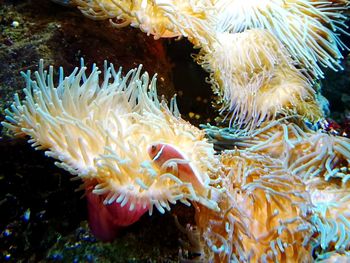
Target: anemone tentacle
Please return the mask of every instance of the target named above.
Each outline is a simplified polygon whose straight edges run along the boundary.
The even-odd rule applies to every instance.
[[[215,169],[217,162],[212,145],[207,142],[203,132],[181,119],[175,101],[171,101],[171,108],[163,101],[159,101],[156,92],[156,75],[150,78],[147,72],[142,73],[142,66],[131,70],[123,77],[121,69],[117,71],[105,61],[103,82],[99,84],[100,70],[94,65],[90,74],[86,75],[87,67],[76,68],[70,76],[64,77],[62,68],[60,72],[59,83],[55,88],[53,77],[53,68],[50,66],[48,73],[44,68],[42,60],[32,80],[30,71],[22,75],[26,78],[25,98],[21,102],[17,94],[11,108],[6,111],[6,121],[1,124],[17,136],[26,135],[30,137],[29,141],[35,149],[46,150],[45,154],[57,160],[56,165],[79,177],[88,185],[94,181],[93,194],[106,196],[106,203],[116,202],[133,207],[140,205],[148,208],[151,214],[154,206],[162,213],[170,209],[169,203],[173,204],[179,201],[187,204],[191,201],[198,201],[216,210],[217,204],[207,196],[202,196],[194,190],[192,185],[177,178],[176,169],[171,172],[162,170],[153,163],[147,153],[147,147],[155,142],[168,143],[178,147],[196,169],[202,181],[210,188],[209,170]]]
[[[256,0],[247,1],[233,0],[220,0],[216,2],[216,6],[220,11],[216,30],[220,32],[229,32],[236,33],[245,31],[251,29],[266,29],[269,31],[282,42],[289,52],[310,75],[310,79],[317,78],[323,78],[324,76],[322,67],[328,67],[334,70],[343,69],[339,60],[343,58],[342,51],[349,49],[340,38],[340,34],[349,34],[346,23],[347,17],[342,13],[348,10],[349,6],[349,1],[345,0],[328,1],[316,0],[270,0],[266,1]]]

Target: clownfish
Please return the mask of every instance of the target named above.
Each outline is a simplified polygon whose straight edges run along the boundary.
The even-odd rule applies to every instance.
[[[189,162],[186,162],[186,158],[174,147],[168,144],[157,143],[149,146],[147,150],[150,157],[155,164],[160,168],[162,167],[164,163],[172,159],[177,159],[178,161],[174,160],[177,164],[178,177],[181,181],[191,183],[196,192],[202,195],[206,195],[207,190],[202,179],[197,174],[194,169]],[[185,162],[181,162],[182,159]]]

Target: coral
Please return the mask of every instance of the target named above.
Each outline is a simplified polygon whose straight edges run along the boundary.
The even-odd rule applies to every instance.
[[[214,32],[210,24],[215,23],[210,21],[215,21],[213,14],[214,7],[211,0],[202,1],[198,0],[192,1],[183,0],[179,1],[155,1],[145,0],[147,1],[135,0],[124,1],[118,0],[74,0],[74,2],[79,8],[83,14],[90,18],[97,20],[109,19],[112,25],[118,27],[131,26],[140,28],[141,30],[149,35],[154,35],[155,39],[163,37],[179,37],[183,36],[188,38],[195,46],[207,46],[213,39]]]
[[[141,75],[141,67],[130,71],[123,78],[120,69],[117,73],[112,66],[105,65],[103,82],[99,85],[99,70],[95,65],[90,75],[86,76],[86,68],[82,66],[80,70],[76,68],[70,76],[64,77],[62,67],[60,71],[59,85],[54,87],[53,70],[51,66],[48,72],[44,70],[42,60],[38,72],[35,72],[35,80],[31,79],[30,71],[22,75],[26,78],[25,99],[21,102],[17,94],[10,110],[6,110],[6,121],[1,124],[17,136],[29,135],[29,141],[36,149],[47,150],[45,154],[58,160],[57,165],[83,180],[82,188],[86,190],[90,207],[94,210],[105,204],[108,211],[89,222],[97,229],[108,229],[108,217],[117,212],[120,207],[127,213],[132,213],[136,209],[140,210],[136,219],[148,210],[151,215],[154,206],[162,213],[170,209],[169,203],[197,201],[213,209],[217,209],[217,205],[207,194],[197,193],[191,184],[178,179],[177,169],[162,169],[152,161],[147,152],[148,147],[157,142],[170,144],[181,149],[188,162],[199,171],[198,175],[206,186],[210,188],[209,172],[216,169],[217,162],[212,145],[205,140],[203,132],[181,119],[173,98],[169,109],[164,101],[159,101],[156,92],[156,75],[150,81],[147,71]],[[169,159],[168,167],[177,168],[178,159]],[[110,239],[105,230],[96,234],[103,239]],[[90,194],[103,196],[103,198],[92,198]],[[132,223],[136,216],[131,215]]]
[[[231,0],[219,0],[216,4],[220,15],[217,30],[223,32],[230,32],[235,33],[255,28],[266,29],[276,36],[279,41],[282,42],[290,54],[299,62],[299,66],[307,70],[311,78],[316,77],[323,77],[324,75],[321,67],[329,67],[335,70],[341,69],[340,59],[343,58],[341,52],[347,48],[339,37],[340,33],[348,34],[345,26],[346,16],[341,13],[348,9],[349,1],[345,0],[324,1],[316,0],[270,0],[266,1],[254,0],[249,1]]]
[[[234,124],[238,128],[252,129],[260,125],[264,121],[274,119],[279,115],[300,115],[311,121],[317,121],[323,116],[315,98],[315,92],[300,70],[296,68],[294,63],[287,51],[269,31],[261,29],[254,29],[235,34],[225,33],[218,34],[218,41],[212,48],[211,53],[203,50],[194,58],[204,69],[210,73],[210,79],[214,91],[218,96],[218,102],[221,106],[220,112],[227,114],[226,118],[230,118],[230,126]]]

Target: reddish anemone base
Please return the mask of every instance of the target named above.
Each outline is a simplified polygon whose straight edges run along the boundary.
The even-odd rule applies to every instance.
[[[138,221],[141,216],[150,208],[144,207],[140,204],[136,204],[132,211],[130,211],[130,203],[128,203],[122,207],[120,203],[114,202],[110,204],[105,204],[103,203],[105,199],[106,195],[99,195],[92,193],[92,189],[86,189],[86,195],[88,211],[88,220],[91,231],[95,237],[102,241],[106,242],[110,242],[114,240],[117,236],[120,229],[128,226]]]

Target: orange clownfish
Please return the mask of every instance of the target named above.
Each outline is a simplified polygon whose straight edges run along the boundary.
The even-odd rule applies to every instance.
[[[182,154],[174,147],[168,144],[156,143],[148,147],[148,153],[153,162],[160,168],[168,161],[173,159],[177,164],[177,176],[181,181],[191,183],[196,192],[202,195],[206,195],[206,188],[204,184],[202,179],[196,174],[195,170]],[[180,161],[183,160],[183,162]]]

